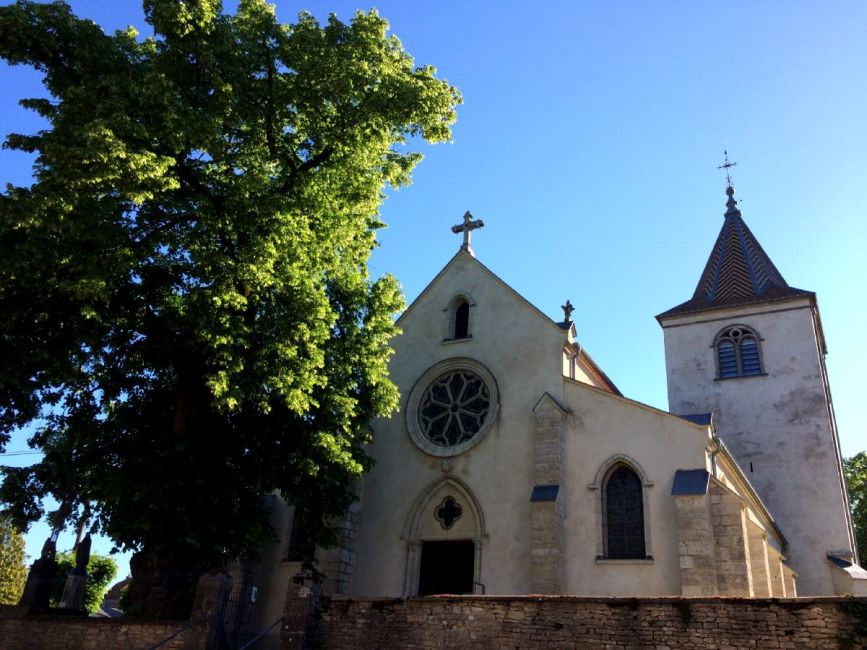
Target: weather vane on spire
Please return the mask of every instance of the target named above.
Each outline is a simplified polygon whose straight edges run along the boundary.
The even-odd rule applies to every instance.
[[[463,223],[451,227],[452,232],[456,234],[463,233],[463,243],[460,249],[468,251],[473,256],[470,240],[471,231],[480,228],[484,226],[484,222],[481,219],[473,221],[473,216],[468,210],[463,217]]]
[[[726,173],[727,183],[728,187],[732,187],[732,180],[730,172],[730,169],[738,164],[737,162],[730,162],[728,156],[727,151],[727,147],[724,150],[724,163],[716,168],[720,169],[724,169]]]

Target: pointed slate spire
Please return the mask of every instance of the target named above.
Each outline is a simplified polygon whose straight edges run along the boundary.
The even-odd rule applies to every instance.
[[[702,311],[731,305],[761,302],[799,295],[811,295],[811,292],[800,290],[789,286],[744,221],[736,200],[734,187],[730,183],[726,189],[727,199],[724,222],[696,288],[692,299],[659,315],[664,316]]]

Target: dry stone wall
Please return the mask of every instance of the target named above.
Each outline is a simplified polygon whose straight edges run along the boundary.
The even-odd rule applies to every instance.
[[[856,632],[865,626],[866,599],[809,599],[769,600],[725,599],[594,599],[564,596],[524,597],[466,596],[381,600],[332,599],[320,614],[318,636],[313,645],[331,650],[431,650],[443,648],[461,648],[469,650],[545,648],[587,650],[626,650],[652,648],[658,650],[739,650],[743,648],[778,650],[847,650],[867,647],[867,639]]]
[[[42,616],[14,618],[0,617],[0,650],[67,650],[71,649],[92,650],[144,649],[152,647],[185,628],[184,632],[162,646],[160,650],[180,650],[197,644],[198,637],[195,630],[187,628],[188,622],[139,622],[120,619],[105,619]]]
[[[308,597],[287,599],[286,618],[280,641],[283,650],[318,648],[325,650],[431,650],[451,647],[469,650],[493,650],[545,648],[559,650],[738,650],[750,648],[776,650],[854,650],[867,647],[867,598],[778,599],[676,599],[587,598],[567,596],[455,596],[400,599],[351,599],[344,596],[322,601],[318,610],[314,589]],[[152,622],[43,616],[18,618],[11,609],[0,608],[0,649],[83,650],[148,649],[186,627],[184,632],[160,648],[168,650],[193,650],[207,648],[208,636],[206,627],[185,622]]]

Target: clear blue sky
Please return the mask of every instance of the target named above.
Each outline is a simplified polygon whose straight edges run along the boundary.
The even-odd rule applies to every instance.
[[[444,0],[428,3],[385,0],[373,5],[337,1],[277,2],[279,18],[288,22],[303,8],[322,18],[332,11],[347,21],[356,10],[377,7],[418,64],[431,64],[464,95],[452,144],[428,148],[411,186],[392,194],[381,210],[388,227],[370,264],[373,275],[395,274],[410,302],[451,257],[461,242],[449,230],[468,208],[487,225],[473,237],[477,257],[544,312],[559,320],[565,299],[573,301],[579,340],[627,396],[664,409],[667,405],[662,333],[653,316],[690,297],[723,220],[725,180],[719,166],[724,145],[738,164],[732,174],[745,219],[790,285],[817,292],[829,350],[827,359],[844,456],[867,449],[858,405],[864,394],[867,255],[867,5],[862,2],[608,2],[548,1],[531,10],[527,3]],[[36,122],[15,104],[19,97],[40,94],[39,77],[30,70],[0,66],[0,131],[32,131]],[[71,1],[74,10],[111,30],[132,24],[145,31],[140,1]],[[27,182],[30,159],[5,150],[0,153],[0,181]],[[28,537],[28,552],[36,555],[47,532],[39,527]]]

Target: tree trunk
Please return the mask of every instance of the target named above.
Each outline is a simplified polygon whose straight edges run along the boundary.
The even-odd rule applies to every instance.
[[[189,618],[198,579],[204,573],[211,567],[197,559],[187,560],[144,550],[133,554],[130,563],[132,579],[124,600],[126,615],[133,617],[147,619],[182,620]]]

